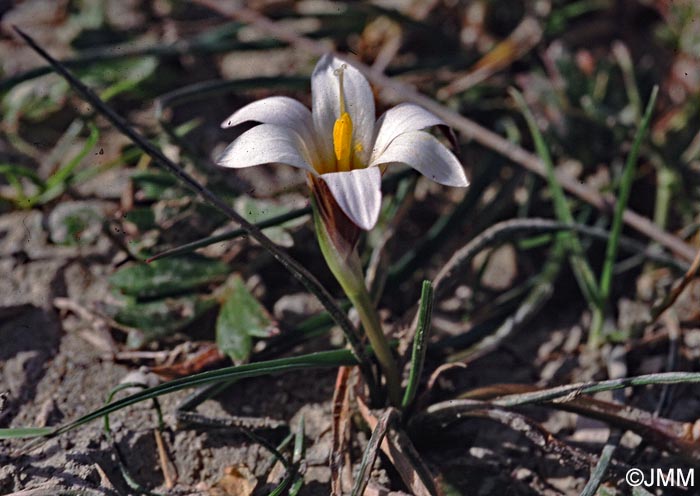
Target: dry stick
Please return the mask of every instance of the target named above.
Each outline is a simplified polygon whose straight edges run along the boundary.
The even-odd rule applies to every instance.
[[[13,26],[16,32],[23,38],[25,42],[49,63],[57,73],[67,80],[83,99],[90,103],[121,132],[129,138],[145,152],[154,159],[156,163],[177,177],[188,187],[239,225],[264,248],[300,282],[319,299],[334,320],[343,330],[346,338],[358,360],[368,381],[373,381],[374,377],[369,372],[365,359],[364,346],[356,329],[325,287],[303,266],[284,252],[257,227],[247,221],[226,203],[202,185],[171,160],[127,123],[125,119],[111,109],[89,88],[78,79],[63,65],[51,56],[30,37],[17,27]]]
[[[698,251],[690,267],[681,279],[676,283],[663,300],[652,308],[650,317],[648,321],[644,322],[643,326],[645,327],[655,322],[666,310],[672,306],[680,295],[692,280],[697,276],[700,269],[700,251]]]
[[[378,420],[378,424],[372,432],[370,439],[364,452],[359,471],[356,476],[354,486],[352,492],[352,496],[361,496],[365,494],[365,491],[370,479],[372,468],[376,460],[381,443],[384,438],[391,423],[395,421],[399,416],[398,411],[393,408],[387,408],[381,415]]]
[[[332,447],[330,456],[331,484],[331,496],[341,496],[344,492],[344,472],[348,470],[350,465],[348,460],[347,439],[349,435],[350,423],[350,393],[351,367],[343,366],[338,369],[332,403]]]
[[[390,426],[389,430],[381,443],[381,449],[396,469],[404,483],[414,496],[435,496],[438,492],[430,470],[425,465],[409,437],[399,425],[394,428]],[[357,401],[358,410],[373,432],[377,428],[379,420],[359,395]]]
[[[683,333],[678,317],[675,312],[672,310],[664,314],[664,318],[669,334],[669,346],[666,363],[666,371],[669,372],[675,371],[677,363],[681,338]],[[657,417],[662,415],[667,406],[672,386],[668,385],[662,387],[654,414]]]
[[[550,402],[569,402],[584,395],[613,390],[639,386],[671,384],[700,384],[700,373],[686,372],[667,372],[610,380],[585,382],[565,385],[519,394],[510,394],[490,401],[490,405],[508,408],[530,404],[542,404]],[[443,416],[451,417],[458,413],[472,410],[478,408],[481,404],[476,404],[471,400],[464,400],[458,399],[444,401],[430,406],[421,414],[437,418]]]
[[[552,402],[554,408],[573,413],[604,422],[618,429],[630,430],[636,433],[646,440],[666,451],[681,455],[689,459],[696,458],[700,452],[700,447],[694,442],[690,433],[692,429],[692,423],[678,421],[660,417],[653,413],[635,408],[618,402],[603,401],[586,396],[563,402]],[[460,397],[464,399],[475,400],[487,403],[506,394],[520,394],[539,390],[536,386],[521,384],[497,384],[469,391]]]
[[[386,91],[380,97],[392,103],[407,101],[420,105],[444,120],[447,124],[485,147],[497,152],[530,171],[544,177],[545,173],[544,165],[538,157],[504,138],[415,90],[412,86],[395,80],[352,58],[342,55],[337,55],[339,59],[343,59],[358,69],[376,86]],[[223,3],[212,0],[193,0],[225,16],[250,24],[276,38],[315,55],[320,56],[330,51],[326,44],[299,35],[289,28],[278,24],[252,10],[244,8],[227,8]],[[687,261],[692,261],[697,251],[677,237],[661,229],[650,220],[630,210],[625,210],[623,219],[629,226],[672,251]],[[616,200],[610,195],[603,196],[597,191],[565,173],[559,172],[557,178],[564,189],[600,210],[610,212]]]
[[[546,453],[557,457],[560,462],[565,463],[579,470],[584,470],[589,468],[594,459],[591,455],[558,439],[542,426],[530,418],[519,413],[502,409],[485,404],[483,409],[477,409],[468,412],[464,412],[460,418],[471,417],[490,419],[508,427],[523,435],[536,446]]]
[[[165,483],[166,489],[172,489],[177,481],[178,477],[177,470],[175,466],[170,459],[162,436],[162,432],[157,428],[154,432],[159,460],[161,469]]]
[[[463,92],[487,79],[497,72],[507,67],[526,54],[538,44],[543,34],[542,26],[535,16],[527,15],[506,39],[497,45],[477,62],[465,75],[458,78],[439,90],[437,94],[437,99],[444,100],[458,93]]]

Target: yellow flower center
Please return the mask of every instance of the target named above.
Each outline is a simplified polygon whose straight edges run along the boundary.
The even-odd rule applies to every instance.
[[[353,127],[351,118],[347,112],[342,112],[340,118],[335,121],[333,132],[333,141],[338,171],[349,171],[351,168],[352,142],[352,135]]]
[[[353,131],[353,124],[349,114],[347,113],[345,104],[343,82],[343,74],[346,66],[344,65],[335,71],[335,75],[338,77],[339,83],[340,109],[340,116],[335,122],[333,130],[333,143],[336,160],[336,171],[350,171],[356,161],[354,152],[360,151],[362,147],[359,143],[354,148],[352,143]]]

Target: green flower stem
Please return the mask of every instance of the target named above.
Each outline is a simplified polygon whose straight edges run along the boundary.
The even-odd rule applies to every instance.
[[[356,308],[365,331],[375,354],[385,376],[390,401],[393,406],[400,406],[402,400],[398,368],[393,356],[387,340],[383,332],[376,309],[373,304],[370,296],[363,283],[360,290],[353,294],[346,291],[348,297]]]
[[[391,405],[399,407],[402,399],[401,394],[399,371],[384,333],[375,307],[364,282],[363,272],[359,257],[355,248],[337,246],[332,240],[313,201],[314,222],[319,246],[328,266],[358,313],[360,320],[384,375]]]

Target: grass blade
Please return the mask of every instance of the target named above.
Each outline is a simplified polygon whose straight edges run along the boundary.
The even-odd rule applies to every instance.
[[[153,256],[145,261],[149,263],[162,258],[180,255],[189,253],[212,244],[237,238],[246,234],[246,230],[242,228],[237,228],[215,236],[211,236],[164,251]],[[302,217],[311,213],[311,207],[304,207],[306,208],[298,209],[260,222],[254,225],[261,230],[269,227],[276,226],[285,222]]]
[[[598,461],[591,473],[585,487],[582,491],[580,496],[595,496],[595,495],[603,481],[606,472],[612,460],[613,455],[617,447],[617,442],[609,442],[603,447]]]
[[[433,290],[432,283],[427,280],[423,282],[420,300],[416,329],[414,339],[408,383],[404,395],[402,402],[402,407],[404,410],[411,406],[415,398],[423,368],[427,346],[427,340],[430,328],[431,322],[433,303]]]
[[[60,435],[106,415],[143,401],[181,390],[212,383],[306,369],[358,365],[357,361],[350,350],[343,349],[309,354],[296,357],[285,358],[225,368],[201,373],[173,380],[120,399],[95,410],[69,423],[54,429],[40,431],[30,428],[26,430],[30,437],[44,436],[51,438]],[[0,431],[0,439],[22,437],[12,432]],[[16,431],[14,428],[8,431]]]
[[[304,485],[304,478],[303,473],[300,472],[299,467],[306,455],[305,436],[305,418],[302,413],[295,437],[294,447],[292,461],[296,468],[293,481],[289,491],[289,496],[296,496]]]
[[[46,436],[52,434],[55,429],[50,427],[24,427],[22,428],[4,428],[0,429],[0,439],[26,439]]]
[[[511,89],[510,94],[526,121],[534,142],[536,150],[545,167],[547,181],[552,197],[555,213],[559,221],[568,224],[575,224],[574,219],[565,196],[564,191],[556,176],[553,161],[547,146],[534,118],[523,97],[517,90]],[[584,252],[578,237],[572,234],[568,239],[567,244],[570,251],[570,263],[583,294],[589,304],[593,309],[599,306],[600,298],[596,281],[593,272],[584,256]]]
[[[99,131],[95,125],[90,122],[90,134],[79,153],[47,179],[45,185],[45,190],[28,200],[30,207],[39,204],[43,204],[56,198],[64,192],[71,175],[76,167],[80,164],[95,146],[99,138]]]
[[[594,314],[589,337],[589,344],[595,346],[599,344],[602,337],[603,315],[604,308],[611,291],[613,269],[619,245],[619,240],[623,225],[623,215],[628,202],[636,170],[637,160],[642,141],[650,125],[652,113],[658,93],[658,86],[654,86],[641,122],[635,136],[631,150],[626,161],[615,206],[610,238],[609,238],[599,284],[600,305]]]

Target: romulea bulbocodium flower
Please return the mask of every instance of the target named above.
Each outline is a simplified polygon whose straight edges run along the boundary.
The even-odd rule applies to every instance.
[[[377,222],[381,204],[381,176],[388,166],[399,163],[406,164],[437,183],[449,186],[466,187],[468,182],[462,166],[452,152],[424,129],[444,123],[436,116],[416,104],[404,103],[392,108],[375,121],[375,103],[369,83],[356,68],[329,54],[320,59],[311,75],[312,111],[294,99],[281,96],[269,97],[244,106],[223,122],[222,127],[232,127],[248,121],[255,121],[261,124],[244,133],[228,146],[218,161],[221,166],[240,168],[270,163],[282,163],[307,170],[310,185],[320,209],[335,204],[354,225],[364,230],[370,230]]]

